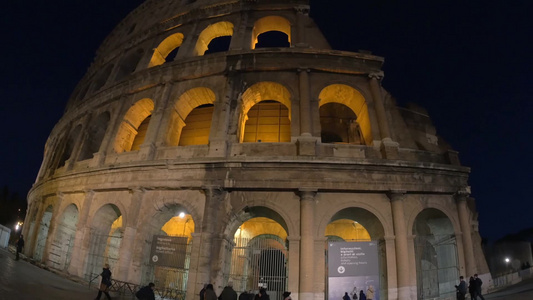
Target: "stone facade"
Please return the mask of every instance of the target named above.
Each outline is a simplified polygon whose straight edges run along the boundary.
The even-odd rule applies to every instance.
[[[157,285],[182,291],[187,299],[195,299],[204,283],[213,282],[218,293],[229,280],[242,280],[242,270],[235,271],[237,239],[247,229],[248,238],[268,240],[285,258],[283,289],[292,291],[293,299],[327,299],[325,247],[327,239],[359,240],[353,236],[358,229],[380,244],[380,299],[452,299],[456,275],[491,277],[478,242],[477,217],[468,188],[469,168],[460,165],[457,153],[438,137],[426,111],[418,107],[399,107],[381,85],[383,58],[369,54],[332,50],[308,14],[308,1],[149,0],[127,16],[101,45],[94,62],[69,99],[65,114],[50,134],[36,182],[28,196],[29,207],[25,222],[26,254],[69,274],[87,279],[106,262],[110,263],[115,279],[144,284],[157,278]],[[163,234],[187,236],[187,264],[177,272],[154,268],[149,258],[154,235]],[[269,32],[285,33],[289,47],[256,48],[256,42]],[[215,39],[230,36],[229,47],[217,53],[205,54]],[[179,277],[180,288],[169,283],[171,275]],[[178,221],[177,212],[184,212],[188,221]],[[237,290],[251,289],[245,282]],[[435,253],[436,260],[427,257],[427,253]]]

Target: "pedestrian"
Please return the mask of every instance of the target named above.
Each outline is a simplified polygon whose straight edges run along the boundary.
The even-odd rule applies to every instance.
[[[460,276],[460,283],[459,285],[455,285],[456,290],[456,294],[457,300],[465,300],[465,296],[467,292],[466,282],[464,281],[464,277],[462,276]]]
[[[98,294],[95,300],[99,300],[103,292],[106,295],[107,299],[110,300],[111,298],[108,292],[110,286],[112,285],[111,280],[112,273],[109,268],[110,268],[109,264],[105,264],[102,272],[100,275],[102,278]]]
[[[135,295],[139,300],[155,300],[154,290],[155,284],[151,282],[146,286],[141,288]]]
[[[477,288],[476,286],[477,284],[474,278],[475,277],[470,277],[469,281],[468,290],[469,293],[472,300],[475,300],[477,298],[476,295]]]
[[[290,296],[291,292],[285,291],[283,294],[283,299],[286,300],[292,300],[292,298]]]
[[[258,295],[257,293],[254,299],[257,300],[270,300],[270,298],[268,294],[267,293],[265,288],[260,288]]]
[[[237,294],[233,288],[233,283],[230,281],[229,281],[227,286],[225,287],[221,293],[218,298],[220,300],[237,300]]]
[[[201,290],[199,294],[200,298],[200,300],[204,300],[204,296],[207,285],[208,284],[204,284],[202,289]]]
[[[361,288],[359,296],[359,300],[366,300],[366,296],[362,289]]]
[[[343,297],[343,300],[350,300],[350,297],[346,291]]]
[[[357,300],[358,298],[357,294],[357,290],[356,286],[354,286],[352,292],[351,291],[352,297],[353,300]]]
[[[208,284],[206,287],[204,294],[204,300],[217,300],[217,297],[215,291],[214,293],[214,288],[212,284]]]
[[[16,260],[19,260],[19,253],[22,252],[22,251],[24,247],[24,242],[23,235],[21,234],[17,242],[16,247]]]
[[[371,284],[367,290],[366,299],[369,300],[373,300],[374,298],[374,288]]]
[[[474,274],[474,279],[476,283],[476,297],[480,297],[483,300],[485,300],[482,294],[482,286],[483,282],[482,281],[478,276],[478,274]]]

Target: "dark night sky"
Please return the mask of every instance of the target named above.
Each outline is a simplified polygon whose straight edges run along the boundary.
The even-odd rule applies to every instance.
[[[531,192],[527,192],[531,179],[531,154],[533,75],[533,20],[533,0],[406,1],[384,0],[365,1],[349,0],[311,0],[311,15],[335,49],[354,51],[365,49],[385,58],[385,77],[383,85],[397,100],[400,105],[413,101],[427,109],[440,135],[458,151],[463,164],[472,168],[470,183],[478,207],[481,235],[492,239],[533,226]],[[140,4],[141,0],[85,1],[63,1],[57,6],[48,1],[29,0],[4,3],[0,12],[1,44],[0,91],[3,97],[0,119],[2,129],[0,153],[1,162],[0,185],[24,195],[29,191],[40,166],[45,142],[54,125],[61,116],[70,93],[86,71],[99,44],[127,13]]]

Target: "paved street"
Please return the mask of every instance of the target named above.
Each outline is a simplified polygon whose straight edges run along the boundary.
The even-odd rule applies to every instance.
[[[0,300],[47,300],[51,299],[56,300],[71,300],[94,299],[97,293],[96,287],[89,288],[85,285],[77,283],[58,275],[35,266],[24,260],[15,261],[13,254],[3,249],[0,249]],[[487,300],[533,300],[533,278],[516,285],[485,296]]]

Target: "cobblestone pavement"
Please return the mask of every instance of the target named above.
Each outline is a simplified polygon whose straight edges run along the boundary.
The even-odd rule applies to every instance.
[[[97,293],[96,287],[89,288],[87,285],[75,282],[65,277],[40,268],[24,260],[15,261],[14,254],[0,248],[0,300],[71,300],[94,299]],[[488,300],[533,300],[533,278],[504,289],[484,296]],[[113,299],[121,299],[114,296]]]

